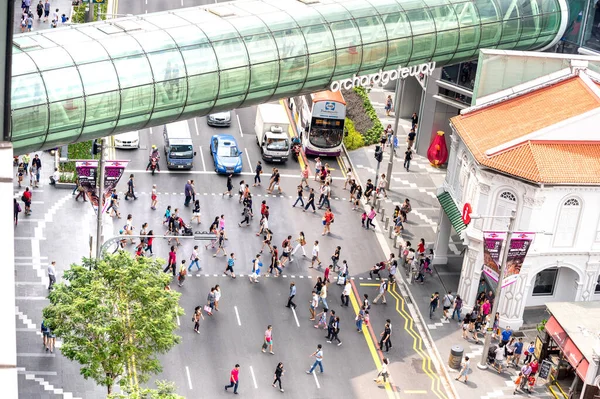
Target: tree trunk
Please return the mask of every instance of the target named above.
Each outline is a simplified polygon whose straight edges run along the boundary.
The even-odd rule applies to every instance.
[[[112,392],[112,385],[107,385],[107,390],[109,396]]]

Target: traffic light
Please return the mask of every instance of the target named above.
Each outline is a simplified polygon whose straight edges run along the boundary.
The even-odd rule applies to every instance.
[[[102,149],[101,146],[102,148],[101,144],[98,139],[96,139],[93,141],[92,150],[92,155],[96,155],[100,153]]]
[[[382,149],[380,145],[377,145],[375,148],[375,152],[374,156],[375,158],[378,162],[382,162],[383,158],[383,153]]]

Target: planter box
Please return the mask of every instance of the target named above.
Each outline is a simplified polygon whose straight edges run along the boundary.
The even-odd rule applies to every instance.
[[[75,189],[76,185],[75,183],[64,183],[58,182],[53,186],[58,189],[68,189],[72,190]]]

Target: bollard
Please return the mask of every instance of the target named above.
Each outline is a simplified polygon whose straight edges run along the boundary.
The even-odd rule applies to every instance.
[[[393,239],[393,234],[394,230],[392,226],[390,226],[388,230],[388,237],[389,239]],[[389,217],[386,221],[386,223],[388,219],[389,221]]]
[[[376,199],[376,203],[375,201],[377,212],[380,212],[381,210],[381,201],[380,199]]]
[[[453,369],[460,369],[464,351],[462,347],[458,345],[456,345],[451,348],[449,359],[448,362],[448,366]]]
[[[389,217],[385,217],[384,229],[386,229],[387,230],[389,226],[390,219]],[[384,220],[382,217],[382,221]]]
[[[399,244],[400,239],[401,239],[400,235],[399,235],[395,237],[394,242],[393,244],[394,248],[400,248],[398,247],[402,248],[401,247]]]
[[[385,208],[382,208],[381,211],[381,221],[383,222],[385,218]],[[386,227],[387,229],[387,225],[386,223]]]

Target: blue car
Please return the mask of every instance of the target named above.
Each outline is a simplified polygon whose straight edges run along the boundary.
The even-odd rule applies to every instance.
[[[210,148],[216,172],[221,174],[242,173],[242,153],[239,149],[235,138],[230,135],[215,135],[211,137]]]

